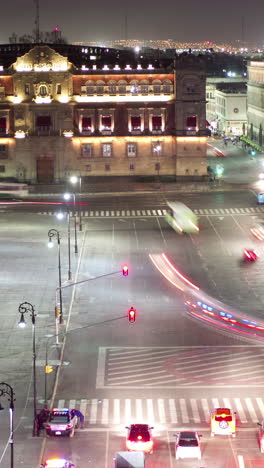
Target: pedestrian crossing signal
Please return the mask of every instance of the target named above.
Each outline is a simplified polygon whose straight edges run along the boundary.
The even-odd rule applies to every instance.
[[[131,307],[128,312],[128,318],[130,323],[134,323],[136,319],[136,310],[132,307]]]
[[[53,372],[53,367],[49,365],[46,365],[45,368],[45,373],[48,374],[52,372]]]
[[[122,268],[123,277],[124,276],[128,276],[128,266],[124,265]]]

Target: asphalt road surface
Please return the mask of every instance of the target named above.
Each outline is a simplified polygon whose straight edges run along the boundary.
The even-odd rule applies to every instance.
[[[131,210],[130,215],[96,216],[85,217],[83,231],[78,234],[78,254],[72,253],[73,278],[78,281],[92,279],[86,283],[63,291],[65,325],[68,332],[64,347],[63,361],[53,402],[54,406],[79,408],[85,413],[85,429],[77,431],[73,439],[44,439],[41,457],[68,456],[80,468],[90,466],[112,468],[114,452],[124,448],[125,425],[134,421],[154,424],[155,450],[147,459],[147,467],[176,467],[173,433],[183,428],[196,429],[202,433],[203,465],[220,467],[261,466],[263,460],[258,447],[256,424],[264,415],[262,344],[243,340],[198,322],[187,315],[182,293],[165,279],[150,261],[149,254],[165,252],[181,272],[210,295],[254,317],[261,318],[264,298],[262,276],[264,254],[262,245],[251,237],[249,229],[263,215],[250,192],[236,193],[182,194],[182,199],[193,209],[206,211],[200,214],[200,232],[198,236],[178,236],[158,213],[133,215],[132,210],[165,209],[165,198],[145,201],[143,197],[134,204],[125,197],[117,203],[112,199],[112,210]],[[54,296],[58,281],[57,246],[51,251],[46,248],[48,230],[53,227],[60,230],[62,238],[61,250],[63,283],[67,281],[68,262],[67,251],[67,226],[58,222],[50,214],[22,212],[3,208],[0,229],[2,264],[1,292],[3,297],[1,355],[4,359],[1,369],[1,381],[8,381],[15,386],[18,432],[17,461],[28,464],[28,455],[19,443],[23,435],[27,437],[26,445],[37,460],[37,442],[31,438],[32,416],[32,396],[31,381],[32,352],[31,329],[17,332],[18,304],[26,300],[34,304],[37,312],[37,363],[38,407],[42,406],[44,399],[44,382],[43,373],[46,345],[49,359],[56,367],[61,347],[54,347]],[[208,437],[210,410],[218,405],[231,406],[238,414],[238,439]],[[243,246],[256,246],[260,254],[259,261],[245,268],[240,263]],[[125,262],[129,267],[129,277],[123,277],[121,272],[104,278],[94,279],[119,270]],[[129,324],[126,314],[131,305],[137,309],[136,324]],[[48,396],[51,400],[55,373],[48,374]],[[177,466],[199,467],[200,462],[186,461]],[[99,210],[109,211],[100,198]],[[3,467],[10,465],[6,454]]]

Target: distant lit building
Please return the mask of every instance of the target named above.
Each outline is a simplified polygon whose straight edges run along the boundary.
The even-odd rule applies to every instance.
[[[248,90],[248,123],[247,134],[250,139],[263,146],[264,142],[263,136],[264,122],[264,60],[258,61],[248,61],[248,85],[247,83]]]
[[[247,125],[247,97],[246,80],[241,81],[241,78],[235,81],[229,78],[207,78],[206,90],[207,106],[207,121],[209,122],[213,132],[218,133],[224,133],[227,135],[242,135]]]
[[[0,46],[0,177],[14,177],[20,180],[44,182],[63,181],[72,173],[80,173],[83,177],[132,176],[153,176],[157,174],[179,179],[186,178],[201,180],[207,173],[206,146],[208,131],[206,127],[205,73],[202,58],[189,54],[183,54],[161,65],[159,61],[151,62],[134,54],[113,49],[57,44],[52,45],[13,44]]]

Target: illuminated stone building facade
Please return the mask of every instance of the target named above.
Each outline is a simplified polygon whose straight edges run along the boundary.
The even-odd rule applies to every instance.
[[[79,173],[82,177],[133,176],[171,176],[179,180],[183,178],[202,179],[207,174],[206,145],[208,132],[206,128],[205,73],[201,58],[188,54],[183,54],[170,63],[159,64],[120,59],[118,51],[81,48],[77,46],[21,45],[0,46],[0,177],[12,177],[19,180],[44,183],[64,181],[70,174]]]
[[[258,61],[248,61],[248,72],[247,95],[247,103],[248,107],[247,111],[248,123],[247,133],[249,138],[257,143],[261,146],[263,146],[264,142],[263,132],[264,128],[264,63],[263,59]]]

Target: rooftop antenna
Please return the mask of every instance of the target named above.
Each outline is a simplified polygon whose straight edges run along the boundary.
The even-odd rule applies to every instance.
[[[35,26],[35,42],[38,43],[40,42],[40,38],[39,23],[39,0],[34,0],[34,1],[36,5],[36,9]]]

